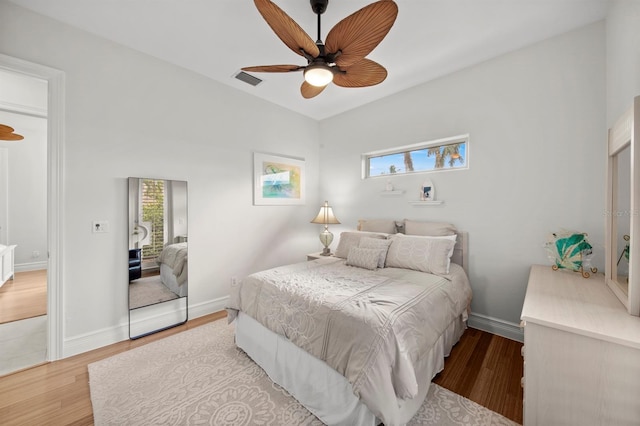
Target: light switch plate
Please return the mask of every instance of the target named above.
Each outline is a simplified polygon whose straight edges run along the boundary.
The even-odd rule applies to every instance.
[[[101,220],[97,221],[93,221],[92,226],[92,232],[95,233],[104,233],[109,232],[109,225],[108,221],[104,220]]]

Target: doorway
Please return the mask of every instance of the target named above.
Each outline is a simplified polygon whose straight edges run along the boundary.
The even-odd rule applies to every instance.
[[[0,171],[0,218],[0,244],[12,247],[11,268],[13,272],[11,279],[0,281],[0,346],[4,347],[0,354],[0,375],[8,373],[45,362],[47,358],[47,246],[47,106],[48,82],[44,80],[5,70],[0,70],[0,124],[11,127],[18,134],[22,136],[23,140],[0,140],[3,167]]]
[[[0,72],[39,82],[45,86],[46,100],[44,108],[45,119],[40,118],[43,136],[45,142],[44,157],[40,157],[41,164],[34,166],[44,171],[45,188],[40,201],[44,203],[34,208],[45,210],[44,231],[46,236],[44,248],[36,247],[29,237],[24,244],[30,248],[17,257],[16,273],[13,284],[22,282],[26,289],[26,280],[44,282],[46,305],[44,309],[45,315],[38,315],[32,318],[45,318],[38,326],[42,328],[44,322],[45,350],[44,361],[52,361],[64,357],[62,323],[62,259],[61,240],[63,219],[62,210],[63,193],[62,188],[62,162],[64,99],[64,73],[58,70],[5,55],[0,54]],[[37,121],[38,115],[43,116],[42,111],[21,110],[14,105],[7,105],[0,96],[0,114],[13,113],[12,120],[18,116]],[[37,181],[35,169],[31,169],[24,182],[19,182],[19,189],[27,189],[21,198],[29,198],[31,187],[28,182]],[[13,239],[11,217],[10,215],[6,238]],[[19,226],[38,227],[27,220]],[[16,220],[13,225],[18,225],[20,221]],[[9,92],[3,91],[3,97]],[[19,323],[24,320],[11,321]]]

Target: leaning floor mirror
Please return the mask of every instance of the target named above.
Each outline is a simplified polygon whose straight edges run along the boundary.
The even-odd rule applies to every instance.
[[[135,339],[185,323],[188,318],[188,237],[187,209],[188,203],[187,182],[183,181],[130,177],[128,181],[129,213],[128,224],[128,275],[129,339]]]
[[[640,257],[637,253],[640,237],[640,95],[634,99],[634,105],[623,114],[609,131],[606,220],[606,242],[605,247],[607,268],[605,274],[607,284],[627,309],[631,315],[640,316]]]

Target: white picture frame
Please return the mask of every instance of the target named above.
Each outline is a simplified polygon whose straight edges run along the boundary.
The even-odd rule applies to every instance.
[[[305,163],[304,159],[300,159],[277,155],[254,152],[254,205],[304,205],[306,193],[306,178]]]

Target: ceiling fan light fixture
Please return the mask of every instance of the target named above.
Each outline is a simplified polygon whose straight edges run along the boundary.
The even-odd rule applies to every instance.
[[[319,87],[323,87],[327,85],[332,82],[334,74],[330,67],[325,64],[311,64],[305,69],[303,74],[306,82],[314,86]]]

